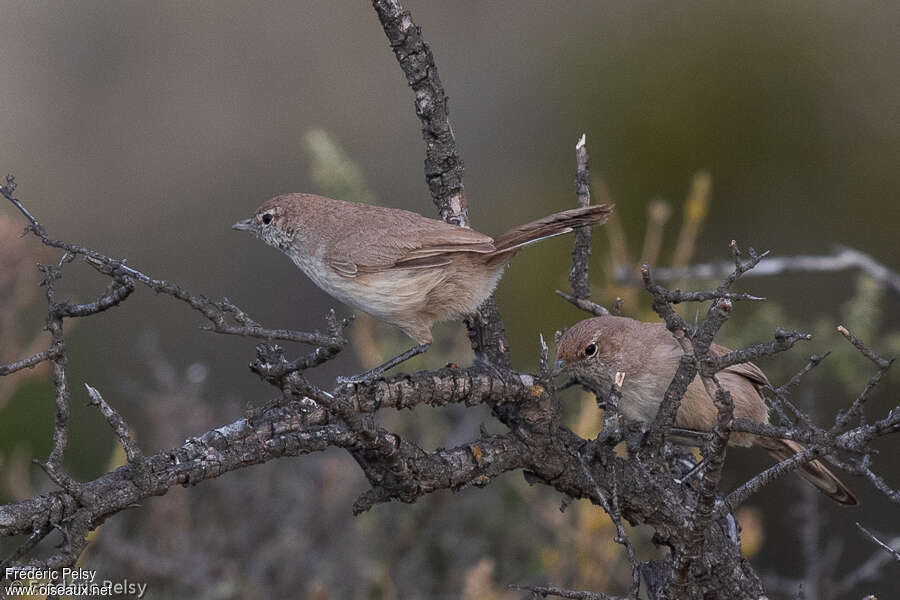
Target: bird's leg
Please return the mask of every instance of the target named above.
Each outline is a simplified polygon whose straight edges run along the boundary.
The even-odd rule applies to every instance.
[[[431,344],[426,342],[425,344],[419,344],[400,354],[388,360],[382,364],[368,371],[347,377],[338,377],[336,381],[340,384],[345,384],[350,383],[354,384],[371,382],[381,376],[387,371],[411,358],[427,351]]]
[[[709,432],[688,429],[676,427],[672,427],[666,440],[682,446],[692,446],[703,447],[704,443],[708,441],[710,436]],[[695,476],[702,472],[706,466],[705,457],[690,468],[688,472],[680,478],[676,478],[676,483],[686,483]]]
[[[473,359],[473,365],[477,367],[485,369],[491,373],[495,377],[506,383],[508,382],[509,373],[492,364],[486,356],[476,353]]]
[[[704,444],[710,440],[711,433],[707,431],[701,431],[677,427],[671,427],[666,439],[668,441],[681,446],[694,446],[702,449]]]
[[[675,483],[682,484],[686,483],[693,477],[704,470],[706,466],[706,458],[702,459],[695,465],[683,476],[675,479]]]

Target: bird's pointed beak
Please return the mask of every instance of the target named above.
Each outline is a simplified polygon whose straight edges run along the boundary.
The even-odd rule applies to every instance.
[[[255,228],[253,221],[253,219],[250,218],[239,221],[232,225],[233,230],[254,232]]]

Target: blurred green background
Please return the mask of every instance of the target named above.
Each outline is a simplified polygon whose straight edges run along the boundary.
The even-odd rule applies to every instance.
[[[408,2],[432,47],[450,100],[451,118],[465,164],[472,225],[489,234],[573,205],[574,143],[586,132],[595,184],[604,181],[617,208],[630,262],[641,254],[648,202],[661,196],[675,211],[663,240],[659,264],[669,264],[692,179],[702,169],[714,180],[708,214],[694,248],[694,261],[726,259],[728,240],[782,254],[827,252],[835,242],[858,248],[896,270],[900,175],[900,4],[852,2],[459,2]],[[328,174],[315,169],[325,142],[335,142],[358,169],[346,198],[364,188],[377,203],[435,215],[424,181],[422,143],[410,93],[371,7],[366,2],[0,2],[0,169],[17,174],[18,195],[55,237],[86,245],[211,297],[227,296],[265,326],[321,329],[326,309],[350,312],[314,287],[282,254],[229,228],[272,194],[300,191],[334,193]],[[365,481],[345,453],[266,465],[189,491],[177,490],[121,521],[85,560],[107,570],[153,579],[150,593],[237,598],[303,588],[307,597],[416,598],[503,597],[505,583],[542,580],[611,592],[624,582],[608,573],[620,559],[609,529],[590,506],[558,513],[558,494],[527,487],[516,473],[482,490],[436,495],[414,506],[388,505],[352,522],[349,508]],[[186,307],[140,289],[120,308],[76,324],[71,335],[70,377],[76,394],[68,463],[77,477],[94,478],[115,461],[112,435],[86,402],[82,382],[89,382],[131,418],[145,451],[156,451],[232,419],[273,395],[246,368],[255,342],[199,332],[200,318]],[[815,344],[763,365],[778,382],[803,365],[808,352],[845,345],[833,330],[842,321],[886,352],[896,346],[897,298],[848,272],[746,280],[742,286],[775,302],[739,307],[722,340],[732,343],[766,340],[775,324],[819,333]],[[562,237],[525,251],[514,261],[496,293],[518,369],[536,367],[539,331],[546,336],[584,316],[552,293],[566,286],[571,239]],[[49,487],[27,461],[48,451],[53,408],[46,371],[0,379],[0,498],[7,500]],[[22,221],[11,206],[0,206],[4,328],[0,362],[24,356],[41,329],[41,305],[31,266],[55,257],[17,234]],[[797,489],[782,481],[751,500],[759,542],[750,554],[762,572],[801,577],[797,515],[784,508]],[[864,504],[855,514],[823,506],[823,548],[841,538],[835,576],[849,572],[876,549],[853,528],[853,520],[898,535],[896,513],[861,480],[849,479]],[[473,440],[485,412],[452,410],[385,417],[428,448]],[[824,419],[859,391],[872,366],[847,351],[816,375],[806,395]],[[357,336],[366,356],[346,353],[311,375],[318,383],[358,369],[408,342],[388,326],[360,319]],[[651,318],[641,292],[606,286],[607,234],[595,232],[593,274],[596,300],[609,305],[617,294],[626,298],[625,315]],[[441,346],[421,359],[418,368],[471,360],[461,324],[439,326]],[[149,567],[159,555],[195,555],[204,539],[203,585]],[[107,284],[84,265],[72,265],[62,283],[65,294],[84,300]],[[760,456],[737,451],[726,480],[731,487],[766,464]],[[271,514],[272,531],[245,532],[230,524],[248,511]],[[591,400],[566,394],[573,426],[592,427]],[[176,515],[186,535],[150,544],[170,520],[151,514]],[[870,403],[874,415],[895,401],[896,374]],[[304,544],[305,565],[275,542],[280,521],[292,544]],[[896,485],[900,469],[876,463]],[[241,496],[249,485],[267,493]]]

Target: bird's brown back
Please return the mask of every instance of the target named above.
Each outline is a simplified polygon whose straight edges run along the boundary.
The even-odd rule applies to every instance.
[[[393,268],[399,263],[432,257],[443,252],[465,252],[486,253],[494,251],[493,238],[473,230],[452,225],[405,210],[343,201],[310,194],[291,194],[273,198],[259,209],[264,210],[267,204],[280,208],[286,215],[286,225],[298,232],[294,242],[303,251],[320,254],[326,263],[337,267],[339,271],[350,273],[357,271],[372,272]]]

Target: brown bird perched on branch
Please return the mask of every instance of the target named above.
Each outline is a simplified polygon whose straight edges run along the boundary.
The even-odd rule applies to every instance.
[[[454,320],[474,312],[492,293],[510,259],[522,247],[581,227],[606,222],[613,205],[596,205],[559,212],[513,229],[495,238],[470,229],[452,225],[403,210],[343,201],[309,194],[278,195],[262,204],[252,218],[234,223],[233,229],[247,231],[283,252],[320,288],[337,299],[398,327],[417,342],[416,346],[368,372],[343,380],[349,382],[367,381],[408,359],[427,350],[432,341],[431,328],[437,321]]]
[[[584,320],[567,329],[559,339],[557,350],[557,369],[590,382],[601,393],[608,394],[613,379],[618,372],[625,373],[618,410],[628,419],[650,423],[655,418],[666,390],[676,371],[683,352],[678,342],[662,323],[647,323],[624,317],[604,316]],[[720,385],[732,395],[734,406],[734,417],[768,424],[768,409],[758,390],[759,386],[768,385],[767,376],[753,363],[742,363],[727,367],[716,374]],[[676,416],[675,427],[701,431],[711,431],[716,423],[717,409],[698,376],[689,384]],[[844,484],[817,459],[799,466],[797,473],[834,501],[845,506],[857,505],[858,501]],[[760,446],[779,462],[805,450],[802,445],[794,441],[733,432],[728,440],[731,445]],[[713,342],[710,348],[710,356],[723,356],[730,350]]]

